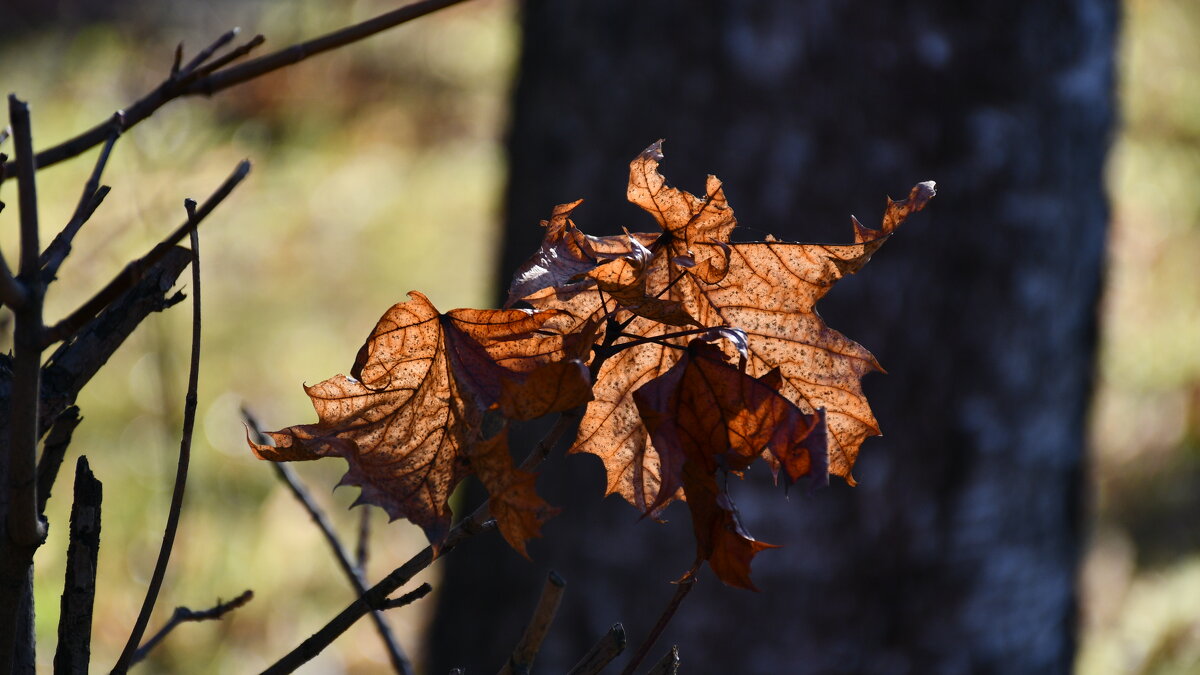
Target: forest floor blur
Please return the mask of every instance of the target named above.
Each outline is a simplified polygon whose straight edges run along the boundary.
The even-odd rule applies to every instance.
[[[254,173],[201,229],[205,315],[198,425],[186,506],[170,571],[150,630],[162,624],[176,604],[199,609],[252,588],[256,599],[221,621],[182,626],[151,655],[151,671],[257,670],[301,641],[346,604],[352,592],[315,528],[265,464],[252,458],[237,410],[246,404],[269,429],[313,418],[301,385],[347,371],[362,340],[384,309],[419,288],[440,308],[491,305],[505,160],[503,139],[519,37],[512,0],[476,0],[205,100],[175,101],[120,140],[104,180],[114,191],[82,233],[48,300],[48,315],[56,318],[183,219],[182,198],[206,196],[243,157],[254,161]],[[1090,546],[1081,581],[1084,598],[1079,673],[1200,673],[1200,263],[1200,16],[1200,6],[1187,0],[1129,0],[1120,55],[1123,125],[1108,166],[1113,218],[1097,395],[1092,418]],[[176,308],[149,320],[80,397],[83,420],[66,466],[84,452],[106,489],[93,653],[95,664],[113,663],[135,616],[155,557],[170,495],[184,393],[190,312]],[[43,147],[89,127],[154,87],[167,72],[176,40],[185,40],[185,58],[232,25],[267,35],[270,50],[373,15],[393,5],[382,2],[143,3],[111,20],[48,25],[0,41],[0,88],[32,102],[36,146]],[[36,555],[39,666],[50,668],[64,564],[69,469],[50,505],[51,539]],[[66,222],[96,150],[39,174],[43,224]],[[370,622],[361,622],[313,665],[320,672],[379,672],[387,663]],[[375,513],[368,578],[378,578],[424,545],[420,530]],[[346,510],[357,490],[328,491],[343,471],[340,461],[295,467],[352,546],[360,513]],[[409,653],[420,660],[420,636],[435,598],[388,616]],[[0,246],[15,251],[15,227],[2,227]],[[12,203],[11,180],[0,195]],[[0,349],[9,349],[7,325]]]

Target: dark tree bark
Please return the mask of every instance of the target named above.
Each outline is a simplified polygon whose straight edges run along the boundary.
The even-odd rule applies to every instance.
[[[735,486],[735,495],[752,534],[786,548],[758,556],[753,574],[761,594],[725,588],[706,572],[650,659],[679,643],[684,672],[791,673],[1069,673],[1075,646],[1075,574],[1081,548],[1084,418],[1090,394],[1107,215],[1101,172],[1114,120],[1113,59],[1116,0],[873,3],[784,0],[636,1],[530,0],[524,10],[525,43],[512,130],[504,273],[535,249],[552,205],[586,196],[576,222],[593,233],[652,227],[652,221],[623,201],[627,162],[658,137],[666,137],[664,173],[675,185],[698,192],[710,171],[724,180],[728,198],[749,235],[839,243],[851,240],[849,213],[876,224],[886,194],[901,198],[918,180],[937,179],[940,196],[880,251],[861,274],[840,284],[820,308],[830,325],[869,347],[891,374],[865,383],[886,437],[867,441],[856,470],[857,489],[842,484],[785,501],[761,474]],[[498,537],[451,555],[433,640],[433,673],[461,664],[471,673],[496,669],[519,637],[548,566],[569,581],[562,608],[537,664],[541,672],[564,672],[615,620],[624,622],[634,646],[651,626],[692,556],[686,510],[672,506],[666,526],[642,520],[616,497],[603,501],[600,462],[587,456],[549,461],[538,484],[552,503],[566,507],[531,548],[535,565],[505,551]]]

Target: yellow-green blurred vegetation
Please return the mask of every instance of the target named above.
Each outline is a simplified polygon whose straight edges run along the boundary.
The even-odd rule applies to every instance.
[[[146,672],[253,672],[267,665],[321,626],[354,596],[318,531],[267,465],[249,454],[238,410],[245,403],[269,429],[314,419],[302,386],[348,370],[359,346],[381,314],[411,289],[422,289],[441,308],[489,306],[504,164],[503,137],[517,38],[512,2],[474,0],[213,97],[173,101],[119,140],[104,179],[114,191],[80,234],[47,299],[50,321],[64,314],[184,219],[183,197],[203,200],[244,157],[255,164],[250,176],[201,228],[204,322],[198,417],[185,509],[164,588],[149,630],[160,627],[177,604],[199,610],[253,588],[255,600],[220,621],[182,625],[154,651]],[[149,318],[84,391],[79,402],[83,417],[50,503],[51,538],[35,557],[39,666],[48,670],[53,658],[74,461],[83,452],[106,489],[93,647],[95,668],[110,668],[128,635],[156,557],[172,488],[186,383],[190,311],[185,304]],[[382,13],[396,2],[147,3],[111,20],[72,27],[55,24],[0,40],[0,88],[31,103],[36,147],[46,147],[91,126],[156,86],[169,70],[176,41],[185,42],[185,60],[231,26],[242,26],[241,40],[264,33],[263,53]],[[66,222],[98,151],[38,173],[44,243]],[[311,672],[378,672],[388,666],[372,624],[364,620],[311,666]],[[347,510],[358,489],[331,490],[344,470],[342,461],[295,466],[353,549],[361,509]],[[378,579],[425,545],[419,529],[374,510],[369,578]],[[388,615],[410,655],[419,658],[419,637],[432,597]],[[9,208],[0,217],[0,246],[15,252],[15,180],[0,187]],[[5,327],[0,349],[9,350],[11,328]],[[191,278],[186,271],[179,283],[186,294]]]
[[[182,219],[182,198],[204,198],[244,156],[255,162],[251,177],[203,225],[204,336],[198,424],[185,510],[172,562],[151,630],[162,624],[175,604],[200,609],[251,587],[256,599],[221,621],[183,625],[153,653],[147,671],[206,672],[257,670],[295,645],[346,604],[352,594],[319,534],[270,470],[247,450],[237,409],[245,403],[271,428],[313,418],[301,386],[347,370],[360,343],[381,313],[411,289],[422,289],[441,309],[490,303],[504,162],[502,139],[518,41],[511,0],[476,0],[207,99],[175,101],[119,140],[105,180],[114,190],[81,234],[48,299],[48,316],[56,319]],[[1200,76],[1200,5],[1189,0],[1128,1],[1119,59],[1124,124],[1109,165],[1113,218],[1091,466],[1095,518],[1081,584],[1084,595],[1079,673],[1200,673]],[[79,402],[84,416],[50,505],[51,537],[36,558],[40,666],[49,668],[54,646],[73,460],[85,452],[106,489],[93,653],[98,668],[114,662],[136,614],[157,551],[173,476],[185,381],[190,311],[179,307],[149,319],[86,389]],[[188,56],[232,25],[268,36],[267,50],[375,15],[391,2],[152,3],[113,20],[9,34],[0,45],[0,88],[32,102],[36,146],[45,147],[90,126],[155,86],[167,71],[175,41],[184,40]],[[39,174],[45,238],[68,219],[96,150]],[[364,620],[311,666],[311,672],[377,672],[387,666],[372,625]],[[374,512],[369,578],[377,578],[424,545],[419,530]],[[346,509],[358,490],[329,491],[344,469],[339,461],[296,467],[351,545],[360,513]],[[420,660],[420,634],[433,600],[388,615],[409,654]],[[0,246],[15,251],[15,207],[0,215]],[[0,186],[0,198],[15,206],[14,182]]]
[[[1091,547],[1081,582],[1085,597],[1079,667],[1080,673],[1200,673],[1200,4],[1189,0],[1130,0],[1124,6],[1124,28],[1119,58],[1123,126],[1110,158],[1108,172],[1113,214],[1097,395],[1092,414],[1094,517]]]

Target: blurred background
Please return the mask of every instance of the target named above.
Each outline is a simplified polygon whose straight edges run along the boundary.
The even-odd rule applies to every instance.
[[[150,631],[163,623],[177,604],[199,609],[252,588],[256,599],[223,620],[178,627],[142,667],[155,672],[238,672],[260,670],[343,608],[352,594],[319,534],[270,469],[249,453],[237,410],[244,404],[270,429],[311,420],[313,415],[301,386],[345,371],[380,313],[418,288],[440,308],[495,305],[509,165],[505,146],[522,38],[516,2],[474,0],[204,100],[176,100],[120,139],[104,179],[114,190],[80,235],[48,298],[48,316],[61,316],[183,219],[182,198],[206,196],[243,157],[254,161],[253,174],[201,228],[205,313],[199,415],[186,506],[172,562]],[[1088,431],[1086,552],[1081,556],[1078,673],[1190,673],[1200,669],[1200,353],[1200,47],[1200,6],[1186,0],[1130,0],[1124,3],[1116,59],[1120,124],[1104,170],[1111,207],[1096,381]],[[84,391],[79,402],[83,417],[49,509],[52,536],[36,557],[39,663],[49,670],[56,638],[70,478],[76,455],[85,453],[106,491],[92,662],[102,669],[116,659],[137,611],[156,555],[170,495],[185,385],[190,312],[178,306],[147,321]],[[0,9],[0,89],[31,102],[36,147],[45,147],[89,127],[158,85],[180,40],[187,56],[233,25],[267,36],[266,51],[375,15],[394,5],[370,0],[336,3],[305,0],[190,3],[7,0]],[[364,620],[310,665],[311,672],[379,672],[388,666],[372,626]],[[333,461],[294,466],[352,546],[359,523],[355,489],[332,490],[344,467]],[[43,228],[66,222],[95,156],[95,152],[39,173]],[[370,580],[391,570],[425,544],[419,529],[371,511]],[[532,228],[553,204],[580,197],[609,202],[623,198],[624,164],[616,163],[584,193],[537,195],[537,210],[513,225]],[[421,665],[436,596],[387,615],[407,651]],[[843,213],[874,218],[887,191],[899,198],[911,183],[934,177],[949,195],[957,175],[912,175],[907,183],[859,185],[874,201],[847,200]],[[15,182],[1,184],[0,244],[11,259],[16,243]],[[671,154],[701,153],[670,142],[664,172],[680,187],[698,189],[703,174],[672,169]],[[626,159],[662,133],[630,129]],[[924,235],[939,238],[966,224],[931,217]],[[729,190],[730,203],[743,214],[765,196]],[[899,421],[888,424],[889,439],[869,441],[863,463],[884,454]],[[803,238],[842,240],[844,219]],[[569,147],[543,153],[544,161],[572,166]],[[0,350],[12,345],[7,310],[0,310]],[[580,217],[583,229],[612,230],[616,225]],[[875,157],[847,157],[850,162],[886,162],[886,147]],[[529,577],[545,573],[536,553]],[[722,176],[721,164],[701,168]]]

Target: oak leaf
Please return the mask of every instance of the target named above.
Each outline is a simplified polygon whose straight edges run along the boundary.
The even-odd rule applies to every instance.
[[[554,330],[554,322],[562,316],[553,311],[459,309],[440,314],[424,295],[412,291],[409,301],[396,304],[384,314],[359,352],[349,378],[342,374],[306,389],[318,414],[318,422],[269,433],[273,446],[250,443],[258,457],[275,461],[309,460],[338,455],[350,465],[340,484],[362,487],[358,502],[382,506],[392,519],[404,517],[420,526],[436,546],[444,537],[452,520],[448,500],[455,486],[473,470],[466,451],[481,439],[480,430],[484,412],[494,407],[522,417],[580,406],[591,396],[586,370],[577,360],[577,340]],[[536,400],[522,400],[531,391],[526,382],[535,380]]]

